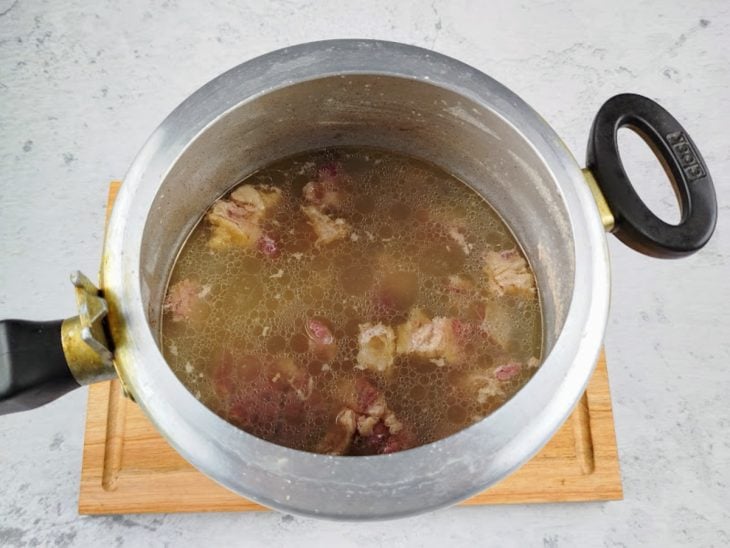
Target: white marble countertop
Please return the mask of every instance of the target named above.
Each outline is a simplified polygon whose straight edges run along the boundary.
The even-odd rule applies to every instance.
[[[716,236],[700,254],[677,262],[646,259],[610,238],[613,278],[612,309],[606,342],[625,497],[621,502],[457,508],[396,522],[361,524],[319,522],[275,513],[79,517],[76,510],[86,394],[82,389],[40,410],[0,418],[0,546],[290,545],[315,546],[609,546],[730,545],[730,236],[726,227],[730,217],[730,4],[725,0],[682,2],[620,0],[615,2],[496,1],[477,7],[466,2],[371,1],[358,8],[334,1],[222,2],[144,1],[97,3],[76,1],[0,0],[0,316],[50,320],[72,314],[75,307],[67,273],[76,268],[94,274],[99,263],[107,181],[123,176],[138,149],[165,115],[196,88],[229,67],[268,51],[299,42],[338,37],[371,37],[414,43],[458,58],[497,78],[533,105],[556,129],[580,161],[583,157],[590,123],[601,102],[617,92],[632,91],[657,99],[683,122],[704,155],[717,185],[720,215]],[[676,216],[672,196],[657,164],[644,152],[630,154],[630,167],[642,194],[664,216]]]

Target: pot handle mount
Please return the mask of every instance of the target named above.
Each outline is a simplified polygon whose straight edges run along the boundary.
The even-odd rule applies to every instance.
[[[79,386],[115,377],[111,352],[105,346],[106,339],[102,322],[107,314],[106,303],[92,283],[80,271],[71,275],[76,291],[79,315],[65,320],[39,322],[19,320],[0,320],[0,415],[32,409],[54,400]]]
[[[714,187],[708,170],[693,141],[676,119],[657,103],[643,96],[632,94],[621,94],[611,98],[601,107],[594,120],[588,143],[586,170],[594,178],[613,217],[609,230],[631,248],[651,256],[663,258],[677,258],[696,252],[706,244],[715,229],[717,217],[717,205]],[[623,126],[633,130],[648,144],[662,164],[675,190],[681,211],[681,221],[675,225],[664,222],[651,211],[637,194],[622,165],[618,148],[617,133]]]

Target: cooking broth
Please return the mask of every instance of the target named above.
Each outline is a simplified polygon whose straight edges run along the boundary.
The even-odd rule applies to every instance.
[[[223,418],[254,435],[285,446],[312,452],[349,455],[382,454],[406,449],[441,439],[485,417],[516,393],[536,371],[542,343],[541,317],[535,280],[517,242],[495,211],[474,190],[434,165],[390,152],[359,148],[344,148],[309,152],[281,160],[252,175],[211,206],[182,247],[169,279],[162,319],[162,352],[176,375],[197,398]]]

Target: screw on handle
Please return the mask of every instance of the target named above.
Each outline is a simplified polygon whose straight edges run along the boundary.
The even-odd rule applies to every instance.
[[[587,154],[587,167],[593,174],[613,214],[615,222],[612,232],[628,246],[647,255],[663,258],[677,258],[696,252],[706,244],[714,231],[717,218],[717,205],[714,187],[708,169],[696,146],[679,122],[656,102],[637,94],[621,94],[611,98],[599,109],[590,132]],[[651,211],[637,194],[623,167],[618,149],[617,132],[624,127],[632,129],[644,139],[664,166],[678,198],[681,212],[680,222],[675,225],[664,222]]]

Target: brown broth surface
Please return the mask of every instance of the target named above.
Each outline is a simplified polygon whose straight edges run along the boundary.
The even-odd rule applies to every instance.
[[[357,147],[303,153],[277,162],[245,179],[240,185],[272,185],[281,189],[281,200],[273,215],[263,222],[264,231],[276,241],[278,256],[268,256],[255,246],[210,249],[212,225],[204,216],[182,247],[170,277],[168,290],[185,281],[194,283],[196,303],[187,318],[174,317],[168,308],[162,315],[162,351],[172,370],[193,395],[223,418],[263,439],[305,451],[321,451],[321,441],[335,424],[357,379],[366,378],[380,393],[407,433],[408,441],[396,451],[445,438],[488,415],[516,393],[533,376],[543,343],[538,293],[527,296],[497,295],[483,270],[485,253],[521,248],[498,214],[472,189],[436,166],[394,153]],[[359,325],[369,323],[398,327],[415,307],[430,317],[456,319],[470,331],[463,343],[463,358],[454,364],[414,354],[398,354],[387,373],[357,369]],[[324,245],[315,245],[316,236],[301,209],[305,183],[318,179],[323,169],[335,171],[345,200],[334,217],[343,218],[353,229],[347,238]],[[325,356],[311,349],[305,325],[310,318],[318,318],[331,328],[335,348]],[[382,451],[355,444],[343,452],[354,455]],[[287,382],[288,395],[271,395],[272,386]],[[448,235],[454,225],[464,234],[465,246]],[[517,363],[518,373],[505,380],[504,365]],[[454,275],[467,286],[454,288]],[[287,364],[284,369],[265,365],[273,362]]]

